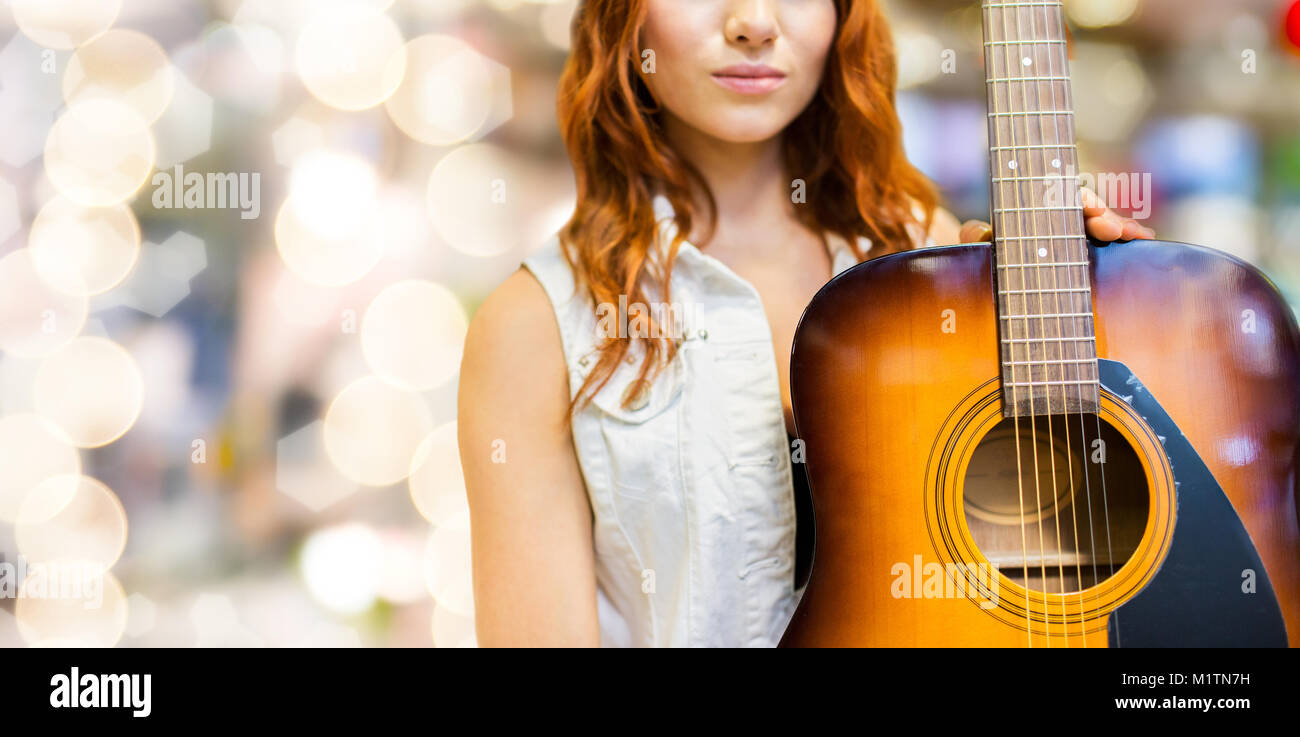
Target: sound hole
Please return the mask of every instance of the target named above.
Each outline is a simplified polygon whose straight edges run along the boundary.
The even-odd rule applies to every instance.
[[[1007,577],[1028,589],[1049,593],[1077,592],[1096,585],[1117,572],[1136,550],[1147,524],[1149,495],[1144,472],[1135,451],[1117,430],[1102,420],[1098,437],[1098,417],[1093,414],[1050,417],[1020,418],[1018,432],[1014,419],[1004,419],[983,437],[975,449],[964,479],[964,507],[967,524],[982,553]]]

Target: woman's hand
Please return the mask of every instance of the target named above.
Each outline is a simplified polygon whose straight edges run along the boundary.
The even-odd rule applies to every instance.
[[[1083,211],[1086,232],[1096,240],[1106,242],[1118,240],[1151,239],[1155,238],[1155,232],[1131,218],[1124,218],[1106,207],[1099,197],[1088,188],[1081,188]]]
[[[1124,218],[1106,207],[1097,195],[1087,188],[1081,188],[1086,234],[1099,241],[1108,242],[1118,240],[1151,239],[1155,238],[1155,232],[1131,218]],[[989,223],[977,220],[970,220],[962,225],[958,242],[963,243],[991,242],[993,238],[992,229]]]

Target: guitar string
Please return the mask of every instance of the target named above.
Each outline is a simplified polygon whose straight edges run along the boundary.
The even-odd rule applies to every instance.
[[[1084,647],[1088,647],[1085,616],[1082,574],[1082,557],[1079,550],[1078,519],[1076,497],[1077,491],[1073,474],[1073,455],[1071,451],[1070,416],[1066,386],[1061,387],[1062,405],[1061,409],[1064,420],[1068,488],[1072,515],[1072,534],[1078,595],[1080,636]],[[1062,172],[1061,179],[1054,180],[1053,185],[1060,185],[1058,190],[1063,196],[1068,189],[1066,183],[1062,159],[1064,152],[1063,141],[1068,140],[1061,130],[1062,124],[1058,116],[1054,116],[1053,127],[1057,170]],[[1048,79],[1053,111],[1057,110],[1055,57],[1057,50],[1049,44],[1046,50]],[[1058,310],[1057,324],[1058,334],[1057,350],[1058,358],[1063,360],[1065,355],[1061,321],[1059,314],[1061,297],[1055,268],[1052,268],[1054,300]],[[1046,39],[1051,39],[1051,14],[1046,4],[1043,8],[1043,32]],[[1054,258],[1056,253],[1056,239],[1054,235],[1054,218],[1048,213],[1048,234]],[[1065,592],[1065,580],[1062,574],[1061,586],[1063,601],[1063,619],[1068,621],[1068,598]],[[1082,391],[1078,389],[1083,384],[1076,383],[1077,399],[1081,418],[1083,409]],[[1068,365],[1074,366],[1074,378],[1076,382],[1082,380],[1080,366],[1077,361]],[[1066,261],[1077,262],[1070,252],[1070,240],[1065,240]],[[1078,292],[1068,292],[1069,298],[1068,312],[1075,313],[1073,296]],[[1067,55],[1063,63],[1062,77],[1069,76],[1068,59]],[[1068,235],[1069,228],[1063,212],[1063,235]],[[1080,440],[1085,452],[1082,458],[1086,458],[1086,441],[1081,435]],[[1040,133],[1045,133],[1042,121],[1046,116],[1040,116]],[[1046,176],[1048,168],[1044,159],[1042,171]],[[1071,318],[1072,325],[1077,327],[1077,319]],[[1077,358],[1077,342],[1071,340],[1076,347],[1074,352]],[[1073,279],[1067,279],[1067,284],[1073,285]],[[1061,202],[1064,207],[1065,197],[1061,196]],[[1064,50],[1064,37],[1060,46]],[[1071,329],[1072,339],[1077,337]],[[1043,147],[1044,157],[1047,149]],[[1086,465],[1083,469],[1086,475]]]
[[[1044,361],[1042,373],[1045,381],[1044,392],[1047,406],[1046,421],[1048,433],[1048,467],[1051,477],[1051,495],[1048,499],[1054,525],[1059,589],[1064,593],[1063,549],[1061,544],[1060,515],[1056,513],[1060,493],[1058,488],[1052,400],[1052,365],[1048,349],[1052,341],[1047,335],[1047,320],[1040,316],[1038,323],[1043,339],[1040,352]],[[1029,61],[1021,80],[1022,102],[1026,109],[1042,111],[1041,80],[1033,83],[1033,108],[1030,107],[1030,82],[1026,78],[1039,76],[1039,47],[1032,8],[1025,9],[1030,13],[1028,35],[1021,28],[1022,9],[1016,8],[1016,31],[1020,53],[1025,54],[1024,46],[1029,46],[1029,54],[1022,57]],[[1059,289],[1056,285],[1055,250],[1051,210],[1043,214],[1047,220],[1048,244],[1054,249],[1047,265],[1053,284],[1052,300],[1055,305],[1058,353],[1061,328]],[[1031,248],[1034,254],[1035,289],[1042,290],[1044,286],[1042,256],[1044,247],[1038,243],[1032,243]],[[1030,151],[1038,150],[1042,175],[1047,176],[1046,166],[1042,166],[1042,149],[1026,149],[1026,176],[1035,177],[1034,156]],[[1036,200],[1037,188],[1031,179],[1026,185],[1030,191],[1031,207],[1045,206],[1048,202]],[[1045,570],[1043,580],[1044,612],[1047,617],[1051,593]],[[1066,647],[1071,647],[1067,618],[1062,616],[1061,626]],[[1038,312],[1042,314],[1047,294],[1038,290],[1033,296],[1037,299]],[[1039,145],[1045,140],[1044,115],[1038,115]],[[1026,132],[1026,146],[1034,146],[1028,119],[1025,124]],[[1036,209],[1031,217],[1035,234],[1040,226]],[[1061,383],[1062,412],[1067,401],[1065,385]],[[1024,301],[1027,312],[1031,294],[1025,294]],[[1039,515],[1045,514],[1044,508],[1040,506]]]
[[[1023,477],[1020,443],[1020,428],[1018,406],[1018,389],[1016,377],[1015,343],[1007,343],[1011,361],[1011,382],[1014,434],[1014,444],[1016,455],[1017,479],[1022,555],[1022,568],[1028,580],[1028,565],[1027,542],[1025,529]],[[1001,114],[998,89],[995,85],[989,94],[990,106],[994,115],[990,116],[992,133],[997,150],[991,152],[991,167],[995,177],[1000,170],[999,153],[1002,149]],[[985,1],[985,20],[986,36],[993,36],[994,30],[992,19],[996,4],[990,0]],[[1033,648],[1031,599],[1026,595],[1025,611],[1028,648]],[[991,77],[996,77],[997,45],[987,46],[986,63]],[[995,211],[1002,195],[999,188],[993,200]],[[1005,305],[1010,314],[1010,297],[1008,293]],[[1011,332],[1011,321],[1007,319],[1007,332]],[[995,241],[1000,230],[1000,226],[995,226]],[[1003,282],[1003,274],[998,273],[998,281]],[[995,246],[995,261],[999,263],[997,250]]]
[[[1107,540],[1107,555],[1109,571],[1109,578],[1114,578],[1115,570],[1106,481],[1106,451],[1105,442],[1101,437],[1100,414],[1100,373],[1095,341],[1095,325],[1094,323],[1093,356],[1092,356],[1097,395],[1097,411],[1094,415],[1096,439],[1100,446],[1099,476],[1101,481],[1103,504],[1103,516]],[[1117,609],[1111,613],[1117,648],[1122,646],[1119,624],[1119,613]],[[1073,109],[1073,99],[1072,88],[1070,86],[1069,109]],[[1058,20],[1064,38],[1063,12]],[[1096,568],[1094,555],[1094,581]],[[1082,219],[1081,211],[1078,217]]]
[[[1100,584],[1096,539],[1096,526],[1091,494],[1091,484],[1092,474],[1090,470],[1091,457],[1085,418],[1086,413],[1081,403],[1078,415],[1080,440],[1084,453],[1084,468],[1083,472],[1089,543],[1089,551],[1092,573],[1091,588],[1095,588]],[[1072,196],[1069,206],[1082,205],[1080,192],[1076,186],[1068,188]],[[1073,111],[1072,87],[1067,84],[1064,90],[1066,110]],[[1067,37],[1062,14],[1057,16],[1057,27],[1062,41]],[[1071,354],[1076,362],[1081,360],[1079,345],[1081,341],[1073,340]],[[1086,235],[1081,233],[1079,241],[1083,248],[1080,258],[1071,260],[1082,260],[1087,254]],[[1099,375],[1096,370],[1095,331],[1092,332],[1094,380]],[[1074,159],[1071,166],[1077,165],[1077,146]],[[1091,309],[1091,291],[1089,286],[1088,296]],[[1068,68],[1068,54],[1065,59],[1065,63]],[[1068,129],[1072,138],[1074,129]],[[1083,597],[1081,593],[1080,601],[1082,606]],[[1081,226],[1082,216],[1077,224]],[[1100,440],[1099,433],[1095,439]],[[1100,397],[1098,388],[1098,403]]]
[[[1039,567],[1044,589],[1042,600],[1043,610],[1044,636],[1048,647],[1052,647],[1050,618],[1047,611],[1046,580],[1046,554],[1042,520],[1043,512],[1038,454],[1037,412],[1033,371],[1033,361],[1028,354],[1032,352],[1033,339],[1025,343],[1029,376],[1030,440],[1032,449],[1036,518],[1035,523],[1038,535]],[[1014,106],[1011,94],[1011,79],[1017,75],[1008,53],[1008,45],[1003,45],[1003,59],[1008,81],[1006,88],[1008,108],[1014,114],[1007,116],[1012,160],[1017,162],[1015,169],[1017,177],[1012,178],[1015,192],[1019,261],[1022,289],[1026,289],[1027,279],[1025,265],[1023,216],[1021,212],[1024,200],[1023,191],[1024,182],[1019,178],[1019,165],[1017,153]],[[1027,603],[1033,598],[1027,559],[1025,565],[1025,594]],[[1001,8],[1001,19],[1005,38],[1009,41],[1010,30],[1006,15],[1008,6],[1004,4]],[[1020,36],[1019,7],[1015,9],[1017,49],[1023,54],[1023,41]],[[1027,339],[1031,333],[1026,300],[1026,308],[1022,316]],[[1032,229],[1035,210],[1029,209]],[[1029,207],[1034,207],[1031,189]],[[1028,137],[1027,115],[1020,115],[1026,118],[1025,129]],[[1041,353],[1046,343],[1042,343],[1039,347]],[[1022,106],[1028,101],[1022,99]],[[998,183],[1001,188],[1006,183]],[[1017,434],[1017,447],[1020,440]]]

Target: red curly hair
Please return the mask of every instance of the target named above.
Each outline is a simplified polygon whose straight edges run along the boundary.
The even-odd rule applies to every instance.
[[[563,250],[581,288],[589,290],[595,304],[616,304],[623,294],[628,304],[647,303],[648,288],[670,303],[669,278],[681,242],[692,230],[691,182],[706,193],[712,222],[716,222],[716,204],[698,171],[674,151],[665,138],[654,98],[638,74],[639,54],[637,43],[648,0],[581,0],[571,27],[572,49],[560,78],[557,109],[560,129],[575,171],[577,194],[576,211],[559,233]],[[835,233],[850,244],[859,260],[865,257],[856,244],[860,235],[872,239],[872,257],[912,248],[908,225],[919,225],[928,233],[939,200],[934,185],[906,160],[895,103],[896,61],[892,36],[879,0],[834,0],[838,24],[818,94],[783,133],[785,169],[804,181],[807,202],[796,209],[798,219],[816,233]],[[637,340],[643,342],[645,352],[637,382],[648,383],[677,351],[673,340],[637,337],[611,337],[602,345],[597,363],[574,398],[575,412],[602,389]],[[674,208],[678,233],[671,244],[657,244],[653,195],[662,192]],[[921,221],[914,216],[914,203],[925,214]]]

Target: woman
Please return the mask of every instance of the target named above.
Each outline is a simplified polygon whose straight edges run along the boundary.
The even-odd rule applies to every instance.
[[[894,103],[895,61],[888,27],[878,0],[585,0],[573,20],[573,50],[559,85],[559,119],[577,176],[577,206],[567,226],[486,299],[469,329],[461,375],[459,433],[471,512],[477,630],[481,645],[771,646],[777,643],[800,595],[810,525],[796,523],[797,440],[793,466],[787,433],[794,433],[788,377],[792,338],[803,308],[831,275],[867,257],[920,246],[985,240],[989,226],[975,221],[962,226],[937,204],[933,186],[905,160]],[[1101,207],[1085,209],[1089,234],[1101,240],[1152,236],[1150,231]]]

